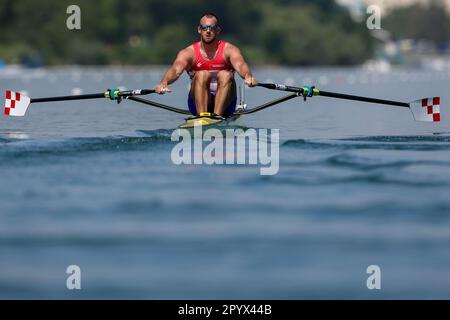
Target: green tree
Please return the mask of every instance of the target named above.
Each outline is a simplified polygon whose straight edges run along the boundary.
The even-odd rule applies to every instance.
[[[66,29],[66,8],[73,3],[69,0],[0,0],[0,58],[12,62],[44,61],[49,64],[153,64],[170,63],[178,51],[198,39],[196,29],[200,16],[207,12],[217,13],[223,30],[222,37],[238,45],[251,63],[274,63],[294,65],[299,64],[311,65],[322,64],[354,64],[362,62],[372,54],[372,40],[365,26],[354,22],[345,8],[338,5],[332,0],[263,0],[242,2],[238,0],[221,1],[201,0],[168,0],[163,2],[155,0],[137,0],[123,1],[115,0],[77,0],[82,12],[82,30],[74,31]]]
[[[423,4],[416,4],[408,7],[396,9],[389,14],[383,22],[383,26],[385,29],[390,31],[394,39],[403,39],[407,38],[416,40],[425,39],[429,40],[437,44],[450,41],[450,21],[445,9],[440,1],[433,1],[427,6]]]

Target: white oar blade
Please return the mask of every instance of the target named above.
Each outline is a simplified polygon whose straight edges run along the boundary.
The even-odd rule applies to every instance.
[[[10,116],[24,116],[30,103],[31,103],[31,99],[28,97],[17,92],[11,91],[6,91],[6,98],[5,105],[4,114]]]
[[[440,97],[433,97],[431,98],[426,98],[414,101],[410,103],[410,108],[416,121],[433,122],[440,122]]]

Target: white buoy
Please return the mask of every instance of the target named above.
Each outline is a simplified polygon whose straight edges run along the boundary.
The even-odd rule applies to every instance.
[[[84,91],[80,88],[72,88],[71,93],[73,95],[81,95],[83,92]]]

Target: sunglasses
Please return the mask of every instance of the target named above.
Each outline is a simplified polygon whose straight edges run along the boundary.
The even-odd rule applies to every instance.
[[[209,29],[209,30],[214,32],[215,31],[219,28],[219,26],[215,24],[211,25],[206,25],[200,24],[199,27],[202,31],[205,31]]]

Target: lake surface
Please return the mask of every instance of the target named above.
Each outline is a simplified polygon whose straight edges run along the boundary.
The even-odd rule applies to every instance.
[[[253,71],[258,80],[297,85],[314,84],[320,89],[407,102],[429,96],[441,96],[442,123],[436,124],[415,122],[409,109],[383,106],[319,97],[307,100],[297,99],[239,119],[237,123],[243,127],[279,129],[280,165],[278,175],[261,176],[257,165],[176,165],[171,161],[171,152],[176,143],[171,141],[171,133],[185,117],[130,101],[120,103],[104,100],[61,102],[31,105],[24,118],[0,117],[0,299],[46,299],[361,299],[450,298],[450,118],[448,110],[450,73],[395,69],[386,73],[372,73],[360,68],[336,69],[266,68]],[[32,97],[102,92],[110,87],[153,88],[166,69],[159,68],[70,68],[0,71],[1,100],[8,89],[25,91]],[[174,93],[161,96],[149,96],[156,101],[185,108],[189,79],[184,75],[173,87]],[[250,107],[283,95],[263,88],[246,89],[246,102]],[[77,264],[81,269],[81,290],[69,291],[66,287],[66,267]],[[368,290],[366,268],[377,264],[381,269],[381,290]]]

